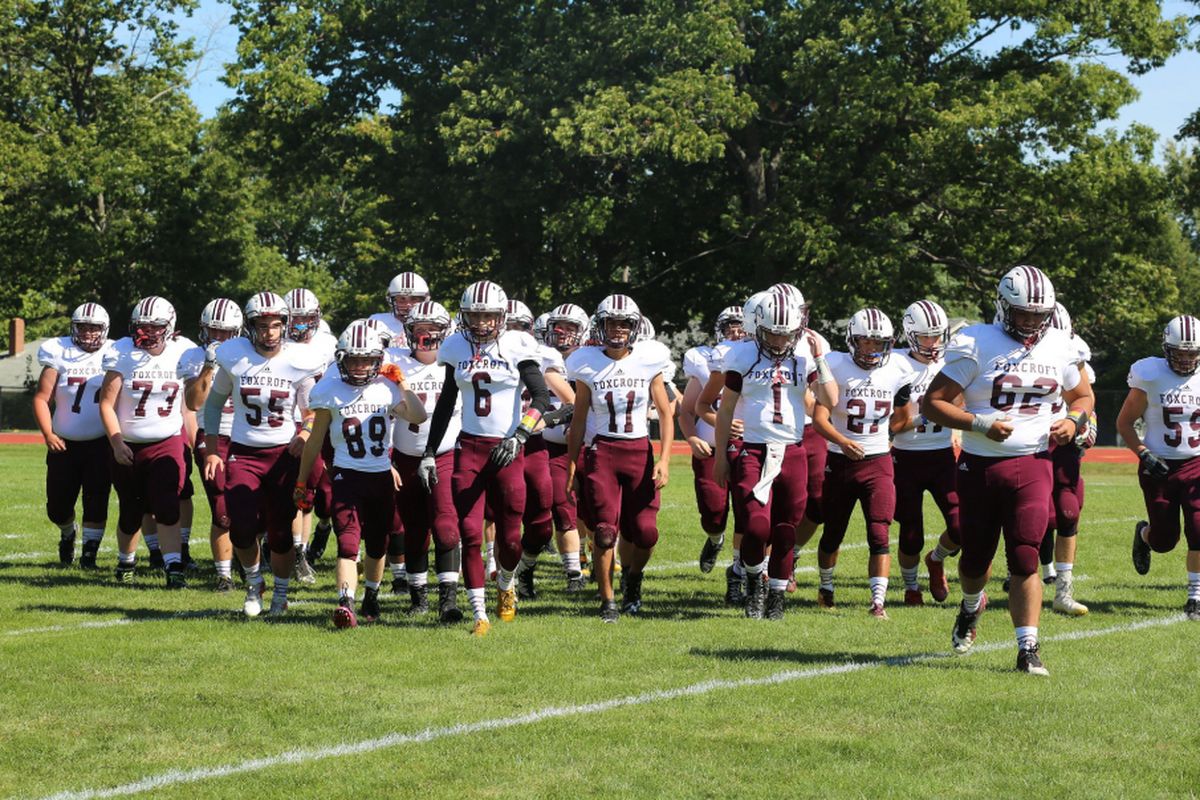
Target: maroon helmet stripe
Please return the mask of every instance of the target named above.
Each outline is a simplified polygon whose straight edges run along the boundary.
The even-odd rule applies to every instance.
[[[920,301],[918,305],[922,310],[925,315],[928,327],[933,327],[935,323],[931,308],[927,301]]]
[[[1182,325],[1181,325],[1183,337],[1182,338],[1184,342],[1191,341],[1191,317],[1185,314],[1181,319]]]

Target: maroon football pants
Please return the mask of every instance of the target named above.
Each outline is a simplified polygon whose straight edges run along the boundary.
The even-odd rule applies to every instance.
[[[957,461],[952,447],[935,450],[918,451],[893,448],[892,456],[896,494],[895,518],[899,525],[899,548],[901,553],[912,556],[922,553],[925,538],[923,506],[923,495],[928,490],[942,514],[949,539],[957,545],[961,542],[957,477]]]
[[[860,503],[866,521],[868,545],[872,555],[888,554],[889,550],[889,528],[895,512],[896,498],[892,460],[885,454],[870,456],[856,462],[840,453],[829,452],[827,459],[827,467],[823,489],[822,507],[824,518],[824,527],[818,549],[827,554],[835,553],[841,546],[855,505]]]
[[[82,521],[104,524],[107,520],[109,498],[112,484],[111,447],[106,436],[90,440],[64,440],[66,450],[59,452],[46,450],[46,507],[48,519],[56,525],[63,525],[74,518],[75,505],[82,491]]]
[[[760,502],[752,492],[760,479],[767,453],[767,445],[746,443],[731,464],[735,501],[743,505],[747,513],[747,526],[742,539],[740,553],[744,564],[757,565],[762,563],[767,542],[772,546],[767,576],[785,580],[792,575],[797,523],[803,513],[807,499],[807,455],[802,443],[794,443],[785,447],[781,470],[772,483],[767,503]]]
[[[526,494],[524,474],[524,454],[520,452],[512,463],[502,469],[490,461],[491,450],[502,440],[495,437],[482,437],[463,432],[460,436],[455,453],[452,486],[463,551],[463,571],[467,589],[483,588],[485,573],[482,553],[484,506],[486,498],[495,516],[497,562],[506,570],[515,570],[521,558],[521,526]]]
[[[595,524],[593,529],[595,539],[601,547],[607,542],[615,543],[617,535],[642,549],[652,549],[658,541],[657,517],[660,501],[653,477],[653,451],[648,437],[637,439],[621,439],[597,436],[592,445],[587,448],[584,459],[587,494]]]
[[[967,578],[982,578],[988,571],[1003,533],[1009,573],[1014,576],[1035,575],[1039,566],[1039,549],[1045,533],[1049,512],[1053,478],[1052,460],[1049,452],[1009,457],[988,457],[972,455],[964,451],[959,456],[958,484],[962,541],[960,573]]]

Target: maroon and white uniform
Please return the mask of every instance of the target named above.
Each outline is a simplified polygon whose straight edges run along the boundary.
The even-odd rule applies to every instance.
[[[1081,472],[1083,450],[1072,443],[1060,446],[1052,442],[1050,447],[1053,464],[1054,481],[1048,531],[1057,530],[1059,536],[1068,537],[1076,535],[1084,500],[1084,483]],[[1091,349],[1079,335],[1071,333],[1068,337],[1071,346],[1076,354],[1076,363],[1082,363],[1090,382],[1095,381],[1095,374],[1090,365]],[[1056,412],[1054,419],[1066,418],[1068,410],[1063,403]]]
[[[812,424],[811,416],[806,411],[804,423],[803,442],[807,459],[808,471],[807,498],[804,513],[804,517],[813,523],[823,523],[822,503],[824,478],[828,451],[825,440],[820,435]],[[809,351],[814,357],[830,353],[831,349],[828,340],[819,333],[807,328],[799,346],[804,346],[810,336],[817,346],[816,352]]]
[[[206,432],[203,426],[203,412],[198,419],[199,424],[193,449],[195,462],[199,471],[211,512],[213,524],[223,529],[229,529],[229,519],[224,494],[226,476],[224,470],[219,471],[212,481],[204,476],[204,463],[207,455],[206,444]],[[223,461],[227,460],[233,421],[233,398],[229,398],[221,409],[220,424],[218,432],[218,454]],[[198,346],[187,351],[183,356],[180,363],[180,372],[184,379],[185,384],[198,378],[205,360],[205,349]]]
[[[551,511],[554,528],[560,532],[575,530],[577,526],[577,501],[568,492],[566,481],[568,465],[566,437],[569,429],[569,423],[542,430],[541,436],[547,451],[553,496]],[[563,403],[551,389],[549,410],[559,409]],[[561,353],[558,360],[563,364]],[[565,378],[565,363],[562,369]]]
[[[1009,438],[998,443],[975,431],[964,431],[958,473],[962,541],[961,574],[973,578],[982,577],[990,566],[1003,529],[1009,572],[1015,576],[1033,575],[1038,569],[1038,551],[1046,529],[1053,482],[1051,458],[1049,451],[1050,426],[1062,403],[1062,391],[1074,389],[1081,381],[1075,351],[1064,332],[1051,328],[1029,350],[1006,333],[999,324],[978,324],[962,330],[948,346],[942,374],[962,387],[966,411],[975,414],[1006,413],[1014,430]]]
[[[538,553],[552,540],[554,530],[553,513],[555,495],[550,466],[551,454],[544,436],[545,431],[539,431],[530,435],[524,449],[524,472],[526,484],[526,500],[523,515],[524,535],[522,539],[522,551]],[[561,354],[555,349],[539,343],[537,347],[540,368],[543,376],[551,372],[556,372],[565,378],[565,366]],[[523,410],[527,410],[532,399],[527,390],[522,397]],[[559,404],[557,396],[549,389],[550,396]]]
[[[805,394],[811,377],[815,377],[815,359],[801,343],[792,357],[776,361],[763,353],[757,341],[748,339],[731,344],[723,359],[726,387],[740,392],[739,405],[745,430],[741,441],[731,441],[729,446],[735,502],[746,509],[747,525],[741,545],[742,562],[754,569],[763,562],[768,541],[772,547],[767,576],[783,588],[792,573],[797,524],[802,517],[807,497],[807,461],[802,440],[805,411]]]
[[[111,484],[111,451],[99,413],[99,391],[104,378],[103,358],[113,343],[108,339],[93,353],[77,346],[70,336],[46,340],[38,350],[37,360],[42,367],[54,369],[57,375],[53,399],[52,431],[64,441],[66,449],[60,452],[47,450],[46,496],[48,518],[56,524],[63,525],[73,518],[75,505],[81,491],[83,496],[83,520],[100,523],[106,522]]]
[[[314,351],[286,340],[273,358],[259,354],[250,339],[238,338],[221,343],[216,352],[218,368],[205,410],[206,426],[215,421],[212,417],[232,395],[234,410],[225,492],[232,542],[241,549],[253,547],[258,534],[266,529],[271,550],[282,554],[292,547],[291,522],[295,515],[292,492],[300,460],[287,453],[287,445],[296,434],[293,406],[306,407],[315,376],[326,367]]]
[[[648,431],[648,413],[651,403],[650,388],[654,378],[666,371],[671,363],[663,348],[645,346],[654,342],[636,343],[626,357],[614,361],[598,346],[581,347],[568,358],[566,365],[569,378],[586,386],[592,391],[588,423],[594,422],[596,434],[584,452],[583,482],[587,484],[587,495],[595,534],[599,540],[615,541],[617,535],[643,549],[652,548],[658,540],[657,515],[660,501],[653,477],[653,454]]]
[[[428,570],[428,550],[431,534],[435,544],[435,550],[439,555],[456,550],[460,540],[458,519],[454,503],[452,480],[439,480],[427,493],[419,479],[418,466],[427,445],[433,412],[439,399],[444,378],[444,367],[437,363],[425,365],[412,356],[407,348],[388,348],[388,359],[399,366],[409,388],[423,404],[428,416],[425,422],[418,424],[398,421],[394,427],[392,461],[403,482],[396,496],[396,503],[403,530],[405,560],[410,574],[423,573]],[[436,456],[438,475],[453,475],[454,452],[461,428],[462,398],[460,394]]]
[[[896,495],[895,517],[899,524],[899,550],[906,555],[920,555],[924,541],[923,495],[929,492],[942,514],[950,540],[956,544],[960,542],[959,519],[959,504],[956,481],[957,464],[952,439],[952,430],[925,420],[918,415],[915,427],[895,435],[892,444],[892,457]],[[914,358],[908,349],[894,351],[892,358],[904,359],[912,370],[911,401],[918,407],[931,382],[941,369],[943,361],[924,363]]]
[[[315,385],[309,399],[309,408],[328,410],[331,415],[329,434],[333,452],[331,477],[333,495],[332,514],[339,558],[357,560],[361,543],[365,541],[367,555],[372,558],[383,558],[387,551],[395,505],[390,453],[395,423],[392,411],[402,398],[399,387],[387,378],[377,377],[365,386],[353,386],[346,383],[337,370],[329,370]]]
[[[1145,426],[1143,442],[1150,451],[1168,464],[1170,472],[1166,478],[1154,478],[1139,469],[1139,478],[1150,523],[1149,544],[1154,551],[1167,552],[1174,548],[1180,537],[1180,512],[1183,512],[1183,532],[1189,550],[1200,551],[1200,416],[1200,372],[1189,376],[1180,375],[1170,369],[1164,357],[1149,357],[1132,364],[1128,377],[1128,386],[1146,392],[1148,403],[1143,419]]]
[[[390,348],[407,348],[408,344],[404,323],[391,312],[372,313],[368,319],[383,326],[391,335]]]
[[[907,358],[891,356],[880,366],[869,370],[857,365],[850,353],[832,352],[825,359],[839,387],[838,405],[829,412],[834,429],[863,448],[863,459],[855,461],[844,455],[839,445],[829,441],[822,500],[824,528],[818,548],[825,553],[833,554],[841,547],[855,503],[861,503],[867,529],[868,546],[872,556],[889,553],[889,528],[895,512],[896,499],[892,461],[889,457],[889,420],[894,410],[896,393],[913,382],[913,371]]]
[[[333,490],[328,466],[334,457],[328,434],[320,455],[314,463],[307,480],[306,485],[309,491],[313,492],[313,507],[319,519],[332,516]],[[321,372],[328,371],[333,364],[338,339],[326,331],[317,330],[307,342],[294,342],[294,346],[310,348],[312,361],[325,364]],[[297,424],[301,424],[303,420],[299,406],[294,406],[293,416]]]
[[[134,463],[128,467],[113,462],[112,476],[119,500],[119,528],[122,533],[132,534],[140,528],[143,513],[152,513],[161,525],[174,525],[179,521],[180,495],[185,475],[182,399],[183,377],[179,368],[183,354],[195,345],[188,338],[167,338],[162,354],[155,356],[134,346],[132,338],[126,337],[116,342],[105,354],[102,363],[105,371],[121,374],[122,385],[115,404],[115,410],[123,440],[134,452]]]
[[[707,365],[710,377],[714,372],[724,381],[724,360],[730,348],[741,340],[723,340],[711,347],[707,354]],[[728,486],[726,490],[734,521],[734,534],[744,533],[747,523],[747,509],[737,498]],[[742,420],[742,401],[739,397],[738,405],[734,409],[734,420]],[[719,409],[720,401],[719,397],[713,405],[714,410]],[[711,463],[708,473],[711,477]],[[698,418],[697,425],[701,422]]]
[[[700,458],[693,455],[691,460],[694,482],[694,491],[702,530],[707,534],[723,533],[727,524],[730,501],[730,488],[718,486],[713,479],[713,457]],[[696,379],[702,387],[706,384],[711,373],[710,366],[714,358],[712,345],[701,345],[687,350],[683,357],[683,369],[685,377],[689,380]],[[715,433],[713,427],[697,416],[695,422],[696,435],[711,447],[715,447]]]
[[[450,335],[439,348],[438,364],[452,366],[462,401],[462,429],[455,458],[452,484],[465,559],[463,568],[467,589],[481,589],[484,585],[484,571],[481,552],[483,517],[485,497],[495,516],[497,559],[502,569],[514,571],[521,557],[521,521],[525,503],[524,454],[520,452],[511,464],[501,469],[490,461],[491,451],[500,440],[515,433],[522,412],[520,364],[527,361],[542,363],[537,343],[528,333],[506,329],[495,339],[476,347],[460,331]]]

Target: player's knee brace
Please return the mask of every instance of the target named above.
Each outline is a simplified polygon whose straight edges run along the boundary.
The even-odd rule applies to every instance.
[[[602,550],[608,550],[613,548],[616,544],[618,536],[618,531],[616,527],[610,524],[604,523],[596,525],[593,534],[593,540],[596,548]]]

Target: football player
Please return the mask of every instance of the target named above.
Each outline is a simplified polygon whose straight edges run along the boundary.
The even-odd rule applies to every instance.
[[[295,556],[290,525],[296,512],[292,496],[301,453],[312,431],[312,415],[308,408],[309,392],[326,364],[317,352],[287,340],[289,313],[286,301],[276,293],[264,292],[253,295],[243,309],[247,337],[231,339],[219,345],[215,354],[216,373],[204,409],[206,445],[205,479],[211,480],[226,471],[226,500],[233,546],[244,571],[247,588],[243,609],[248,618],[261,614],[263,587],[258,536],[265,529],[275,585],[268,615],[277,618],[286,614],[288,583]],[[222,409],[232,395],[234,412],[227,459],[220,455],[218,433]],[[304,422],[298,432],[293,421],[294,407],[299,405]]]
[[[582,568],[577,498],[571,495],[571,487],[567,485],[568,461],[567,435],[575,404],[562,403],[555,394],[550,397],[551,410],[544,416],[545,428],[542,433],[548,454],[553,496],[552,514],[556,535],[556,542],[567,580],[566,591],[571,594],[582,592],[586,586]],[[567,302],[555,307],[547,316],[546,344],[558,352],[564,361],[582,345],[588,333],[589,317],[582,307]]]
[[[358,574],[357,562],[361,543],[365,542],[364,593],[360,611],[363,621],[374,622],[381,616],[378,595],[384,572],[389,535],[395,510],[395,494],[400,482],[389,458],[396,416],[406,423],[419,425],[427,419],[424,405],[407,387],[402,371],[392,363],[384,367],[384,347],[381,338],[363,320],[350,324],[337,341],[334,358],[337,369],[327,371],[312,390],[309,406],[315,411],[311,435],[305,444],[292,497],[300,511],[310,506],[309,476],[319,457],[328,433],[334,449],[333,511],[338,550],[336,573],[339,600],[332,617],[336,628],[358,627],[354,604]]]
[[[185,353],[181,361],[181,371],[184,375],[186,406],[194,412],[202,411],[210,390],[216,365],[215,352],[220,343],[240,335],[243,327],[242,311],[233,300],[218,298],[209,302],[201,312],[199,340],[200,346]],[[210,481],[205,475],[204,465],[207,454],[207,436],[202,426],[196,432],[194,454],[211,511],[210,543],[217,575],[216,591],[223,593],[233,590],[232,570],[233,548],[229,533],[229,520],[225,499],[225,472],[220,472]],[[230,399],[222,408],[217,438],[218,455],[224,460],[228,458],[229,438],[233,424],[233,405]]]
[[[940,368],[949,339],[949,323],[944,309],[933,300],[920,300],[910,305],[905,312],[901,325],[909,348],[898,350],[894,357],[906,360],[913,373],[911,395],[912,409],[905,420],[895,416],[891,429],[894,437],[892,452],[896,493],[896,518],[899,523],[899,562],[905,586],[905,605],[922,605],[923,599],[918,580],[918,569],[924,542],[923,495],[928,491],[942,514],[946,528],[935,547],[926,555],[925,562],[929,575],[930,593],[936,602],[945,601],[949,591],[944,566],[944,559],[958,553],[960,540],[958,498],[956,484],[956,461],[951,430],[924,420],[919,413],[920,400]]]
[[[119,499],[117,580],[132,582],[137,540],[144,510],[153,514],[166,572],[167,588],[183,588],[186,584],[181,556],[180,521],[180,495],[187,470],[184,461],[183,411],[181,360],[185,352],[196,345],[188,339],[175,335],[176,315],[174,307],[166,299],[152,295],[139,301],[132,310],[129,336],[115,342],[102,359],[105,373],[100,392],[100,415],[112,449],[112,477]]]
[[[538,556],[552,541],[554,532],[553,517],[554,492],[550,469],[550,454],[543,436],[544,420],[533,431],[524,448],[524,468],[526,484],[526,500],[523,514],[524,534],[522,538],[522,557],[516,573],[518,599],[535,599],[537,595],[534,574]],[[537,346],[543,378],[557,405],[574,403],[574,391],[566,380],[564,361],[559,351],[539,342]],[[533,317],[528,307],[522,301],[508,300],[507,329],[528,332],[533,331]],[[521,397],[526,409],[530,398],[527,392]]]
[[[446,624],[462,621],[462,613],[456,602],[461,561],[459,529],[450,479],[438,481],[428,492],[419,480],[418,469],[428,441],[430,423],[428,419],[422,423],[399,424],[394,427],[392,462],[400,478],[396,504],[401,523],[404,557],[409,566],[407,581],[411,604],[409,612],[415,616],[429,611],[427,593],[428,551],[431,536],[434,544],[434,563],[438,584],[438,610],[440,622]],[[433,412],[440,396],[445,370],[437,361],[439,349],[453,330],[452,318],[441,304],[427,300],[411,308],[405,324],[408,348],[391,348],[388,355],[406,377],[407,384],[429,414]],[[462,400],[460,395],[434,458],[439,474],[446,476],[453,474],[454,450],[461,430]]]
[[[717,419],[712,479],[718,487],[726,487],[732,479],[734,493],[747,511],[747,527],[741,542],[741,554],[747,576],[746,617],[754,619],[783,619],[787,584],[792,574],[797,521],[801,519],[806,499],[807,461],[801,439],[806,396],[810,385],[824,406],[837,406],[839,389],[823,357],[813,358],[808,347],[800,343],[805,331],[803,308],[784,292],[776,290],[759,303],[755,311],[755,338],[733,343],[723,357],[726,385]],[[734,413],[742,414],[743,430],[740,442],[730,442]],[[761,576],[766,569],[769,584],[764,585]],[[770,547],[770,564],[766,563],[768,543]]]
[[[663,346],[644,347],[637,340],[642,315],[631,298],[617,294],[603,299],[595,314],[602,345],[578,349],[567,361],[567,370],[576,387],[576,405],[568,437],[568,472],[566,485],[570,487],[591,419],[595,419],[595,434],[585,451],[582,475],[591,507],[595,553],[593,575],[597,577],[601,599],[600,618],[605,622],[616,622],[620,613],[636,614],[641,612],[643,574],[658,539],[657,516],[660,489],[668,482],[674,426],[664,375],[672,361]],[[623,603],[619,613],[612,585],[613,548],[619,543],[624,582]],[[648,408],[652,401],[659,414],[661,453],[655,461],[648,431]]]
[[[713,571],[723,545],[729,510],[729,488],[716,485],[712,477],[714,437],[714,427],[695,416],[696,401],[708,380],[714,347],[720,342],[741,340],[744,334],[742,307],[730,305],[718,314],[714,327],[715,345],[699,345],[686,351],[683,358],[684,374],[687,380],[681,403],[679,417],[680,427],[691,450],[694,489],[701,527],[707,537],[699,556],[699,568],[703,574]],[[733,544],[740,548],[740,539]]]
[[[514,574],[521,558],[521,522],[525,499],[523,448],[548,406],[548,393],[541,371],[541,356],[531,335],[506,329],[507,297],[502,288],[488,280],[469,285],[460,298],[457,329],[440,347],[436,361],[445,367],[440,397],[434,411],[426,447],[417,471],[422,482],[431,493],[438,479],[451,478],[464,556],[463,573],[475,618],[472,634],[485,636],[491,626],[485,609],[484,566],[481,549],[485,495],[495,513],[499,586],[497,614],[505,622],[516,618]],[[462,399],[462,424],[451,477],[437,467],[437,456],[461,391]],[[522,386],[530,392],[530,409],[522,415]]]
[[[39,348],[37,359],[42,368],[33,400],[34,416],[47,448],[46,463],[47,517],[60,529],[59,560],[62,565],[72,564],[77,533],[75,504],[81,493],[83,497],[81,567],[95,570],[97,555],[106,526],[111,479],[110,474],[111,450],[99,412],[100,387],[104,377],[102,362],[113,342],[108,339],[109,315],[100,304],[89,302],[77,307],[72,314],[69,336],[48,339]]]
[[[1132,364],[1128,378],[1130,389],[1117,419],[1118,430],[1126,445],[1137,455],[1141,463],[1138,475],[1149,520],[1135,524],[1132,549],[1133,568],[1140,576],[1149,573],[1152,552],[1165,553],[1174,549],[1180,539],[1180,515],[1182,510],[1186,552],[1187,591],[1184,609],[1187,619],[1200,622],[1200,490],[1200,381],[1200,319],[1187,315],[1172,318],[1163,333],[1163,357],[1147,357]],[[1140,418],[1145,426],[1145,436],[1140,438],[1134,425]]]
[[[890,357],[894,333],[891,321],[876,307],[858,310],[848,322],[846,338],[849,353],[834,352],[827,356],[828,365],[838,385],[838,401],[833,407],[818,402],[813,411],[813,425],[829,443],[822,502],[824,529],[818,545],[819,590],[818,605],[826,609],[835,607],[833,575],[839,551],[855,504],[861,504],[866,525],[869,551],[868,577],[871,594],[870,615],[886,620],[885,602],[890,568],[889,527],[894,516],[896,500],[893,467],[889,452],[889,428],[894,416],[902,427],[909,414],[908,404],[914,375],[907,359]]]
[[[967,652],[974,643],[979,618],[987,603],[984,591],[1001,533],[1005,538],[1007,560],[1012,580],[1009,609],[1019,647],[1017,669],[1027,674],[1048,675],[1040,657],[1037,628],[1041,609],[1041,583],[1038,573],[1039,546],[1045,533],[1053,484],[1053,462],[1048,448],[1051,437],[1061,446],[1086,430],[1086,419],[1093,412],[1094,400],[1087,375],[1079,369],[1077,353],[1064,333],[1050,327],[1056,299],[1050,279],[1036,267],[1021,265],[1008,271],[999,283],[996,302],[998,323],[973,325],[959,333],[947,349],[946,362],[924,396],[921,410],[928,421],[964,431],[958,472],[962,545],[959,568],[963,597],[951,636],[955,652]],[[1054,420],[1054,407],[1063,401],[1071,407],[1066,418]],[[961,396],[965,409],[956,404]]]
[[[371,315],[368,319],[386,327],[391,338],[383,343],[388,347],[406,347],[404,324],[410,309],[415,305],[429,298],[430,293],[426,281],[415,272],[404,272],[395,276],[389,284],[387,289],[388,311]]]

